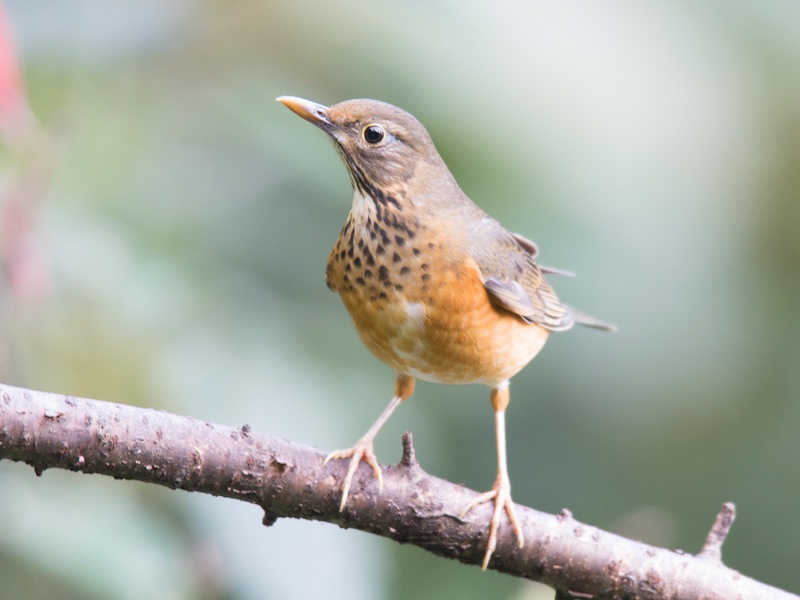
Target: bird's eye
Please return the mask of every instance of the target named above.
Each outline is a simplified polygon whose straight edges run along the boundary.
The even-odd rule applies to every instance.
[[[365,127],[362,132],[363,137],[366,142],[373,145],[380,143],[384,139],[385,135],[385,131],[381,126],[373,124]]]

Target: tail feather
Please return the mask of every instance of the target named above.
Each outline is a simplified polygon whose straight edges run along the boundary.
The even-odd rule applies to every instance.
[[[617,326],[607,323],[589,315],[571,307],[567,307],[570,311],[573,317],[574,322],[591,328],[606,331],[613,332],[617,331]]]
[[[573,271],[542,265],[538,265],[542,273],[549,274],[553,274],[568,277],[575,277],[575,273]]]

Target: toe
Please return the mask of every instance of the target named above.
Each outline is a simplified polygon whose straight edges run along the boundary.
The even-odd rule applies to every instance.
[[[487,568],[490,560],[497,546],[497,537],[500,523],[503,513],[507,514],[517,539],[519,548],[524,547],[524,538],[522,529],[516,515],[510,493],[510,487],[501,483],[495,483],[493,489],[473,499],[459,515],[462,519],[472,508],[494,499],[494,506],[490,522],[486,550],[482,564],[483,571]]]
[[[354,477],[359,464],[363,460],[371,467],[379,485],[379,492],[382,491],[383,482],[382,477],[382,470],[373,451],[371,440],[361,439],[353,448],[344,450],[337,450],[329,454],[323,462],[323,466],[331,460],[338,459],[350,459],[347,472],[342,482],[342,495],[339,509],[341,513],[344,509],[348,499]]]

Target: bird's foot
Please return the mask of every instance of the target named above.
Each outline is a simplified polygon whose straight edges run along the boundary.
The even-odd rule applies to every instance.
[[[333,459],[345,459],[350,458],[348,470],[343,481],[342,490],[342,496],[339,509],[340,513],[344,510],[349,494],[353,478],[359,464],[362,460],[372,467],[375,477],[378,482],[379,493],[381,493],[383,486],[382,471],[373,450],[373,438],[368,435],[360,439],[353,448],[342,450],[337,450],[329,454],[323,462],[323,466]]]
[[[483,503],[493,500],[495,504],[491,520],[486,552],[481,569],[486,570],[490,559],[497,545],[497,531],[502,514],[505,509],[517,538],[519,548],[524,547],[524,540],[523,533],[516,516],[511,497],[510,481],[499,477],[491,490],[479,496],[469,503],[461,513],[460,518],[464,517],[471,509]]]

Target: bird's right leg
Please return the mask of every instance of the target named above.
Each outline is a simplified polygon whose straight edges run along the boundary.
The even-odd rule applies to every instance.
[[[399,374],[396,379],[394,396],[384,411],[363,437],[350,449],[334,451],[325,458],[323,466],[333,459],[350,459],[349,467],[343,482],[340,506],[340,512],[344,510],[349,494],[353,478],[359,464],[362,460],[372,467],[375,477],[378,481],[379,494],[383,489],[382,471],[373,450],[374,438],[398,406],[412,395],[415,387],[415,378],[404,374]]]

